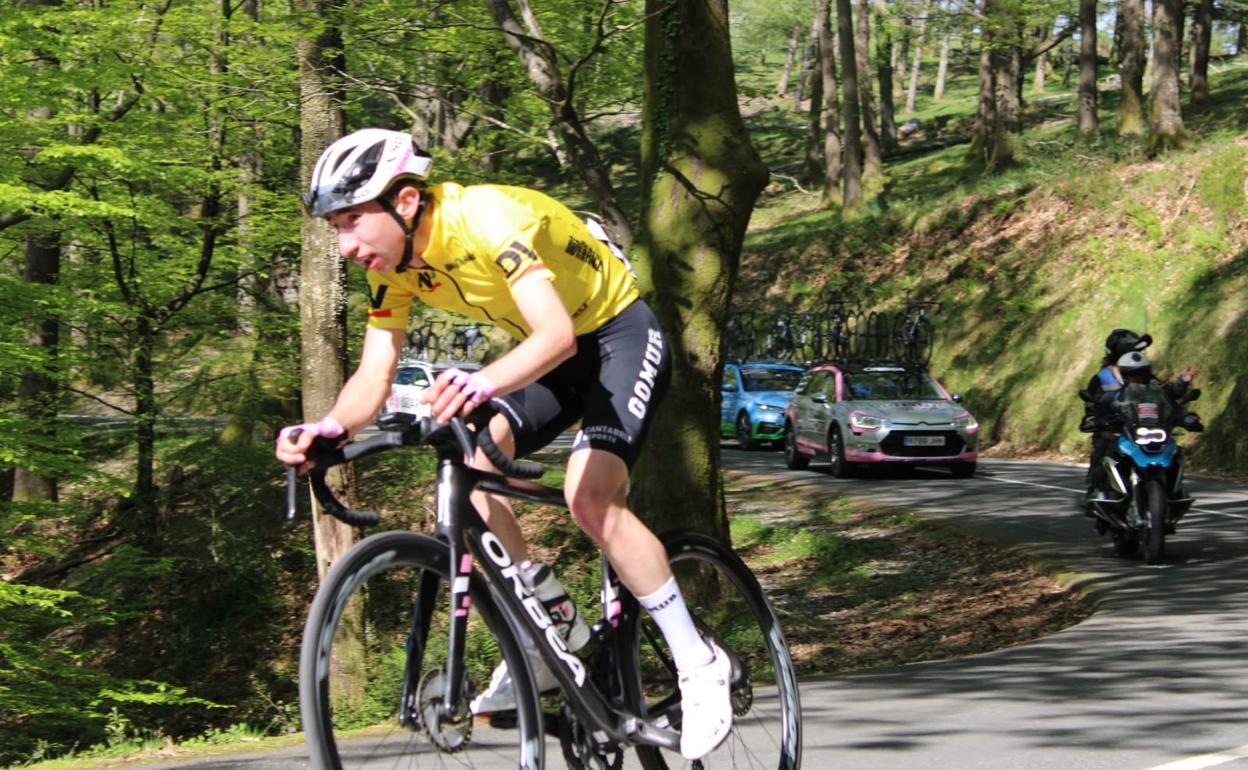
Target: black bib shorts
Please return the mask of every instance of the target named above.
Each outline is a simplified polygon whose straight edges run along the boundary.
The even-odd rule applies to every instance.
[[[493,408],[507,417],[515,438],[517,458],[541,450],[580,419],[582,424],[574,439],[573,451],[585,448],[603,449],[621,458],[629,468],[633,466],[651,418],[668,389],[671,379],[669,345],[651,309],[640,299],[597,330],[577,337],[577,350],[574,356],[534,383],[512,393],[492,399]]]

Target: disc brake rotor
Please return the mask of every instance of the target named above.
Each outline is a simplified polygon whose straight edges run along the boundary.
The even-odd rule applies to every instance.
[[[464,748],[470,741],[473,724],[473,716],[468,707],[472,694],[469,682],[465,679],[459,706],[453,714],[448,717],[442,715],[442,708],[445,678],[443,671],[439,669],[427,672],[422,678],[417,691],[417,702],[421,717],[421,722],[431,741],[437,748],[446,753],[454,753]]]

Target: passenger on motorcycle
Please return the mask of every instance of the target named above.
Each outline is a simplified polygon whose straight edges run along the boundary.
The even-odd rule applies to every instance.
[[[1085,425],[1112,416],[1115,403],[1120,399],[1128,386],[1137,384],[1160,390],[1171,403],[1178,406],[1188,394],[1198,370],[1192,367],[1185,367],[1174,381],[1165,383],[1153,376],[1151,361],[1144,349],[1152,342],[1151,337],[1120,329],[1113,332],[1107,340],[1107,362],[1112,354],[1120,354],[1093,377],[1086,391],[1091,398],[1085,401]],[[1104,499],[1109,487],[1103,460],[1114,444],[1114,432],[1102,430],[1092,434],[1093,448],[1087,476],[1088,487],[1084,500],[1086,506],[1096,499]],[[1188,411],[1184,415],[1181,425],[1196,432],[1201,429],[1198,416]]]

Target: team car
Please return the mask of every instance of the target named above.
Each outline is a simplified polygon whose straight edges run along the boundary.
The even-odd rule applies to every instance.
[[[970,477],[976,470],[978,423],[956,394],[951,394],[921,367],[903,365],[856,364],[823,364],[814,367],[805,375],[787,405],[785,416],[785,461],[790,469],[804,469],[813,458],[824,457],[830,461],[832,475],[843,478],[852,475],[859,467],[871,464],[939,465],[949,467],[956,477]]]
[[[392,422],[408,419],[397,415],[411,415],[416,413],[420,395],[433,384],[435,377],[434,367],[430,363],[423,361],[406,360],[400,362],[391,385],[391,390],[377,418],[378,427],[388,428]]]
[[[410,423],[412,415],[417,414],[421,394],[432,385],[436,377],[447,369],[453,367],[468,371],[473,371],[480,368],[480,363],[462,362],[444,362],[430,363],[423,360],[406,359],[400,361],[389,394],[378,415],[376,421],[379,428],[386,429],[395,427],[404,422]]]
[[[721,392],[721,436],[735,436],[741,449],[751,450],[766,442],[781,442],[784,436],[784,415],[785,407],[804,371],[802,367],[789,364],[771,363],[725,364]]]

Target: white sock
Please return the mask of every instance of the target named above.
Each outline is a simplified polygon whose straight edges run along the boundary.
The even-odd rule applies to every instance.
[[[713,658],[712,650],[702,638],[692,620],[676,580],[673,576],[657,591],[647,596],[638,597],[638,601],[649,613],[659,627],[671,650],[677,669],[684,671],[709,663]]]

